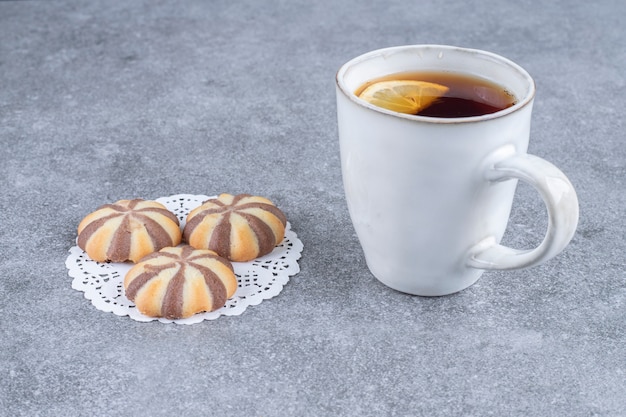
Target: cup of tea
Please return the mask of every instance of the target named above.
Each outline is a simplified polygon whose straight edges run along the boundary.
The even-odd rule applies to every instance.
[[[338,129],[344,189],[349,212],[369,269],[378,280],[396,290],[415,295],[436,296],[458,292],[475,283],[485,270],[509,270],[529,267],[543,263],[560,253],[570,241],[577,227],[579,211],[576,193],[571,183],[561,170],[542,158],[527,153],[535,84],[528,72],[510,60],[486,51],[439,45],[409,45],[376,50],[352,59],[341,67],[336,76]],[[547,208],[548,223],[545,239],[536,247],[527,251],[500,245],[508,222],[518,180],[528,183],[538,191]]]

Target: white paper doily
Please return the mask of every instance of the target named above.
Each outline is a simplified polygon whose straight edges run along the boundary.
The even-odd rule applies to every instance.
[[[174,320],[145,316],[138,311],[132,302],[124,296],[123,281],[127,271],[135,264],[125,263],[95,262],[78,246],[72,247],[66,261],[69,275],[73,278],[72,288],[84,292],[85,298],[89,299],[97,309],[145,322],[155,320],[165,323],[193,324],[206,320],[213,320],[223,315],[232,316],[241,314],[250,305],[256,305],[279,294],[289,278],[299,272],[298,260],[301,255],[303,244],[292,230],[288,221],[283,242],[269,254],[249,262],[232,262],[238,282],[238,287],[233,297],[226,301],[225,306],[212,312],[200,313],[188,318]],[[155,200],[164,205],[178,217],[183,229],[187,214],[212,196],[179,194],[168,197],[162,197]]]

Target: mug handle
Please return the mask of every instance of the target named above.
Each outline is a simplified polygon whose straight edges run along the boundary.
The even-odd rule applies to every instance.
[[[486,169],[486,180],[493,182],[497,182],[515,178],[524,181],[532,186],[538,191],[545,203],[548,214],[548,225],[546,235],[538,247],[528,250],[519,250],[498,244],[495,237],[488,237],[477,244],[470,250],[467,266],[479,269],[490,270],[510,270],[528,267],[540,264],[550,259],[559,253],[568,245],[574,234],[578,223],[579,211],[578,199],[575,191],[571,183],[561,170],[549,162],[539,157],[528,154],[514,154]],[[510,147],[507,153],[512,153]]]

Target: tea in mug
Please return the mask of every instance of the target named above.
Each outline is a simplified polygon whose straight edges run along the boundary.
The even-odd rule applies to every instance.
[[[467,74],[447,72],[411,72],[394,74],[368,81],[355,91],[355,95],[377,106],[398,112],[422,116],[442,118],[453,118],[479,116],[497,112],[512,106],[516,103],[516,98],[503,87],[490,81]]]

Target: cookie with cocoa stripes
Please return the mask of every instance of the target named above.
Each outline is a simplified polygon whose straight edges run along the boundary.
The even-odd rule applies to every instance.
[[[153,317],[164,317],[170,319],[186,318],[200,312],[208,312],[223,307],[228,299],[234,295],[237,287],[237,280],[231,263],[226,259],[209,250],[199,250],[187,245],[176,247],[168,247],[146,256],[130,269],[123,280],[126,297],[135,303],[137,309],[143,314]]]
[[[263,197],[242,194],[234,196],[230,194],[221,194],[217,198],[209,199],[188,214],[183,232],[183,240],[196,248],[209,249],[232,261],[242,262],[249,261],[269,253],[283,240],[287,221],[284,213],[269,200]]]
[[[136,262],[146,255],[168,246],[177,246],[181,241],[182,235],[178,218],[163,205],[155,201],[149,201],[141,199],[121,200],[114,203],[104,205],[86,216],[79,224],[77,244],[82,249],[94,260],[101,262],[105,261],[122,262],[129,261]]]

